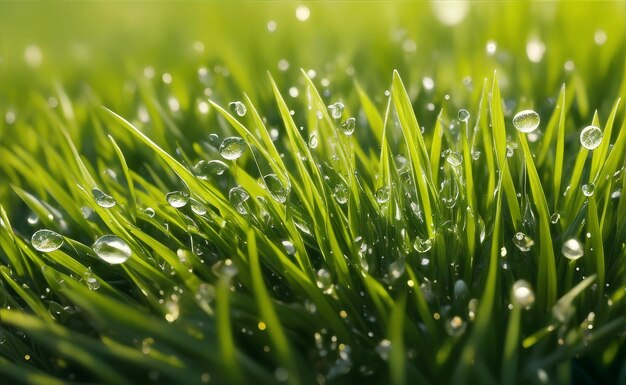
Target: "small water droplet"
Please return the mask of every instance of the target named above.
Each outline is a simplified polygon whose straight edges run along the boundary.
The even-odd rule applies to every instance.
[[[391,341],[387,339],[383,339],[383,340],[379,342],[375,349],[376,352],[380,357],[383,361],[387,361],[389,358],[391,351]]]
[[[31,239],[31,243],[33,247],[37,250],[41,252],[50,252],[54,251],[58,249],[62,246],[64,242],[63,237],[59,234],[51,230],[43,229],[37,231],[32,235]]]
[[[33,225],[37,224],[39,221],[39,217],[35,212],[31,212],[27,218],[27,220],[28,224]]]
[[[325,294],[332,294],[334,287],[332,280],[332,276],[328,270],[322,268],[322,269],[318,270],[316,279],[316,283],[317,287],[321,289]]]
[[[560,218],[560,214],[557,212],[556,212],[552,214],[550,218],[551,222],[551,223],[555,224],[559,222]]]
[[[317,148],[319,141],[318,137],[317,132],[314,132],[310,135],[309,140],[309,146],[312,150],[313,149]]]
[[[375,194],[375,198],[376,200],[379,204],[383,204],[389,201],[391,196],[391,190],[389,186],[383,186],[376,190]]]
[[[69,319],[71,307],[64,307],[60,304],[54,301],[51,301],[48,306],[49,314],[56,320],[61,323],[63,323]]]
[[[404,261],[400,260],[399,261],[395,261],[390,264],[388,268],[389,274],[392,279],[395,280],[399,278],[404,274],[405,270],[405,265]]]
[[[461,165],[463,160],[463,159],[462,155],[457,152],[451,151],[447,153],[446,159],[447,163],[453,166],[453,167],[457,167]]]
[[[451,209],[456,205],[459,195],[459,187],[456,179],[452,178],[453,179],[448,179],[444,180],[441,184],[440,195],[442,202],[444,206]]]
[[[418,236],[417,236],[414,241],[413,248],[419,253],[425,253],[429,251],[432,248],[433,244],[433,240],[429,238],[424,239]]]
[[[148,207],[143,210],[143,212],[144,214],[151,218],[153,218],[155,215],[155,210],[153,208],[149,207]]]
[[[582,191],[585,196],[589,197],[594,195],[595,189],[595,185],[592,183],[588,183],[590,184],[584,184],[582,187]]]
[[[525,308],[529,308],[533,304],[535,300],[535,295],[528,282],[524,280],[519,280],[514,283],[512,290],[513,290],[513,298],[516,303],[521,306]]]
[[[287,198],[290,192],[290,188],[283,185],[279,179],[275,174],[269,174],[263,177],[263,179],[266,187],[273,199],[279,203],[284,204],[287,200]]]
[[[459,120],[464,122],[468,122],[470,118],[470,113],[465,109],[460,109],[458,112],[458,118]]]
[[[529,251],[532,246],[534,245],[534,241],[528,236],[522,232],[518,232],[514,235],[513,239],[513,243],[517,246],[520,251],[525,252]]]
[[[229,103],[229,107],[231,111],[235,113],[239,116],[242,117],[246,114],[247,110],[245,105],[241,102],[240,101],[237,101]]]
[[[576,260],[580,258],[584,255],[584,250],[583,246],[579,240],[572,238],[563,243],[561,251],[563,255],[567,258],[571,260]]]
[[[230,160],[235,160],[242,156],[246,149],[247,145],[245,141],[240,137],[226,137],[222,142],[219,148],[219,152],[221,156],[225,159]]]
[[[200,160],[193,166],[192,171],[199,179],[204,180],[208,179],[210,175],[214,174],[219,176],[223,174],[228,168],[227,164],[219,160],[209,160],[211,161]]]
[[[456,337],[462,335],[465,331],[467,326],[466,322],[464,322],[462,318],[458,316],[453,316],[445,325],[446,331],[448,335],[452,337]]]
[[[178,298],[178,296],[173,294],[165,303],[165,309],[166,311],[165,318],[167,322],[172,323],[178,319],[180,315],[180,308]]]
[[[349,196],[349,191],[347,187],[343,182],[339,182],[335,187],[333,193],[333,195],[335,199],[338,203],[343,205],[344,204],[348,202]]]
[[[539,125],[540,121],[540,117],[535,111],[531,110],[524,110],[519,112],[514,116],[513,120],[513,124],[517,130],[524,133],[528,133],[534,131]]]
[[[229,192],[229,201],[241,215],[247,214],[247,210],[245,206],[245,202],[249,199],[249,195],[241,186],[237,186],[232,188]]]
[[[110,208],[115,206],[116,202],[113,197],[110,196],[104,193],[100,190],[96,188],[92,189],[92,194],[97,204],[101,207],[106,208]]]
[[[355,130],[355,119],[354,117],[350,117],[343,122],[340,127],[341,130],[344,135],[349,136],[353,134]]]
[[[454,287],[454,295],[456,300],[462,300],[468,297],[469,295],[469,289],[467,284],[464,280],[460,279],[455,282]]]
[[[336,120],[337,120],[341,119],[344,109],[344,104],[340,102],[336,102],[328,106],[328,109],[332,118]]]
[[[83,274],[83,282],[84,280],[86,286],[91,290],[96,290],[100,288],[100,283],[98,280],[91,272],[88,271]]]
[[[200,202],[192,198],[191,200],[190,198],[190,205],[191,209],[196,215],[200,215],[201,216],[206,214],[207,210],[205,206]]]
[[[188,193],[183,191],[173,191],[166,194],[166,199],[169,205],[175,208],[179,208],[184,207],[188,203],[190,198]]]
[[[211,268],[212,273],[218,277],[227,279],[231,279],[238,274],[238,268],[234,265],[230,259],[220,260],[213,264]]]
[[[296,250],[295,249],[293,242],[286,240],[281,242],[285,250],[288,255],[295,255]]]
[[[580,138],[580,142],[583,147],[589,150],[593,150],[597,148],[601,143],[603,135],[602,130],[596,126],[591,125],[586,127],[581,131]]]
[[[96,240],[92,247],[97,256],[109,264],[120,264],[126,262],[131,257],[132,253],[130,246],[122,239],[114,235],[105,235]]]

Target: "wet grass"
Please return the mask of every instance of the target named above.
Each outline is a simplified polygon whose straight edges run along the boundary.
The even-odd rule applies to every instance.
[[[39,384],[89,383],[304,383],[488,383],[626,383],[626,200],[621,196],[626,183],[626,121],[619,97],[626,95],[624,3],[474,4],[460,23],[447,27],[429,4],[310,4],[308,20],[295,3],[242,3],[201,5],[183,2],[177,8],[161,2],[137,19],[140,6],[124,2],[108,14],[100,4],[44,5],[36,11],[41,23],[29,30],[21,26],[35,5],[7,4],[0,25],[18,37],[0,44],[0,178],[0,374],[12,383]],[[513,115],[528,108],[540,114],[539,128],[527,134],[514,129]],[[581,146],[580,131],[591,124],[602,130],[602,140],[594,150]],[[57,30],[44,12],[60,15],[71,28]],[[166,39],[151,33],[151,23],[173,33]],[[346,11],[359,16],[354,23],[345,23]],[[103,36],[114,19],[118,29]]]

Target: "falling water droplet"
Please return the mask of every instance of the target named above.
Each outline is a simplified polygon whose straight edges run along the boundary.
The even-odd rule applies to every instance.
[[[199,178],[203,180],[207,180],[211,174],[222,175],[228,168],[227,164],[219,160],[211,160],[209,161],[201,160],[193,166],[192,172]]]
[[[470,118],[470,113],[465,109],[460,109],[458,112],[458,118],[459,120],[464,122],[468,122]]]
[[[290,191],[289,187],[285,187],[281,182],[278,177],[274,174],[269,174],[263,177],[263,179],[266,187],[273,199],[279,203],[284,204],[287,200]]]
[[[229,103],[229,108],[230,108],[232,112],[236,113],[238,116],[242,117],[246,114],[247,110],[245,105],[241,102],[240,101],[237,101]]]
[[[584,184],[582,187],[582,191],[585,196],[589,197],[594,195],[595,189],[595,185],[592,183],[588,183],[590,184]]]
[[[222,142],[219,148],[219,152],[221,156],[225,159],[230,160],[235,160],[242,156],[246,149],[247,145],[245,141],[240,137],[226,137]]]
[[[188,193],[183,191],[173,191],[166,194],[166,199],[169,205],[175,208],[179,208],[184,207],[188,203],[190,198]]]
[[[528,282],[524,280],[519,280],[514,283],[512,290],[513,290],[513,298],[516,303],[521,306],[525,308],[529,308],[533,304],[535,300],[535,295]]]
[[[561,250],[563,255],[567,258],[571,260],[576,260],[580,258],[584,255],[584,251],[583,246],[577,239],[573,238],[566,241],[562,246]]]
[[[113,197],[110,196],[104,193],[100,190],[96,188],[92,189],[92,194],[97,204],[101,207],[106,208],[110,208],[115,206],[116,202]]]
[[[530,248],[534,245],[534,241],[530,237],[525,234],[521,232],[517,232],[514,236],[513,238],[513,242],[522,252],[526,252],[530,250]]]
[[[347,136],[349,136],[353,134],[355,130],[355,117],[351,117],[347,119],[341,124],[340,128],[343,134]]]
[[[92,247],[97,256],[109,264],[120,264],[125,262],[131,257],[132,253],[130,246],[122,239],[114,235],[105,235],[96,240]]]
[[[603,134],[601,129],[596,126],[591,125],[586,127],[581,131],[580,138],[580,142],[583,147],[589,150],[593,150],[597,148],[600,144],[602,140]]]
[[[59,234],[53,231],[45,229],[36,231],[32,236],[31,241],[32,246],[37,250],[41,252],[50,252],[54,251],[58,249],[62,246],[64,242],[63,237]]]
[[[513,124],[517,130],[524,133],[528,133],[534,131],[539,125],[540,121],[540,117],[535,111],[531,110],[524,110],[519,112],[514,116],[513,120]]]
[[[391,196],[391,190],[389,186],[383,186],[378,189],[375,193],[375,197],[376,201],[380,204],[383,204],[389,201]]]
[[[344,109],[344,104],[340,102],[336,102],[328,106],[328,109],[333,119],[337,120],[341,119]]]
[[[425,253],[429,251],[432,248],[433,244],[433,240],[429,238],[424,239],[418,236],[417,236],[414,241],[413,248],[419,253]]]

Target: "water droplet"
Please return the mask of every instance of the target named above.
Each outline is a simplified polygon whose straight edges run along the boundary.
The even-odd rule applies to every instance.
[[[337,120],[341,119],[344,109],[344,104],[340,102],[336,102],[328,106],[328,109],[332,118],[336,120]]]
[[[552,214],[550,218],[551,222],[551,223],[555,224],[559,222],[560,218],[560,214],[557,212],[556,212]]]
[[[215,291],[214,287],[204,282],[199,284],[194,296],[198,304],[203,310],[209,314],[213,313],[211,305],[215,297]]]
[[[37,250],[41,252],[50,252],[54,251],[58,249],[62,246],[64,242],[63,237],[59,234],[51,230],[43,229],[37,231],[32,235],[31,239],[31,243],[33,247]]]
[[[303,5],[299,5],[296,9],[295,14],[298,21],[304,22],[308,20],[310,16],[310,9],[307,7]]]
[[[584,255],[584,250],[583,246],[579,240],[573,238],[566,241],[562,246],[561,250],[563,255],[567,258],[571,260],[576,260]]]
[[[383,186],[378,189],[375,193],[375,197],[376,201],[380,204],[383,204],[389,201],[391,196],[391,190],[389,186]]]
[[[447,163],[448,163],[454,167],[459,167],[462,163],[463,159],[462,155],[457,152],[451,151],[447,153],[446,159]]]
[[[310,135],[309,140],[309,147],[312,149],[316,149],[319,143],[317,132],[314,132]]]
[[[165,303],[165,309],[166,311],[165,318],[167,322],[172,323],[178,319],[180,315],[180,308],[178,300],[178,296],[173,294]]]
[[[352,135],[355,130],[355,119],[354,117],[350,117],[343,122],[340,127],[342,133],[348,136]]]
[[[467,326],[466,322],[464,322],[462,318],[458,316],[453,316],[445,325],[446,331],[449,336],[454,337],[462,335],[465,331]]]
[[[399,261],[395,261],[390,264],[388,268],[389,274],[392,279],[395,280],[399,278],[404,274],[405,270],[405,265],[404,261],[400,260]]]
[[[120,264],[125,262],[131,257],[132,253],[130,246],[122,239],[114,235],[105,235],[96,240],[92,247],[97,256],[109,264]]]
[[[87,287],[91,290],[96,290],[100,288],[100,283],[98,280],[91,272],[88,271],[83,274],[83,280]]]
[[[453,179],[448,179],[444,180],[441,184],[440,196],[444,206],[451,209],[455,206],[459,196],[459,188],[458,184],[456,180],[452,178]]]
[[[207,213],[207,209],[206,208],[203,204],[198,201],[194,199],[190,199],[190,205],[191,209],[196,215],[200,215],[201,216],[206,214]]]
[[[513,242],[522,252],[526,252],[530,250],[530,248],[534,245],[534,241],[530,237],[525,234],[521,232],[517,232],[514,236],[513,238]]]
[[[143,210],[143,212],[144,214],[151,218],[153,218],[155,215],[155,210],[153,208],[149,207],[148,207]]]
[[[229,103],[229,107],[231,111],[235,113],[239,116],[242,117],[246,114],[247,110],[245,105],[241,102],[240,101],[237,101]]]
[[[33,225],[37,224],[39,221],[39,217],[35,212],[31,212],[27,218],[27,220],[28,224]]]
[[[425,253],[429,251],[432,248],[433,244],[433,240],[429,238],[424,239],[418,236],[417,236],[414,242],[413,247],[418,253]]]
[[[226,137],[222,142],[219,148],[219,152],[221,156],[225,159],[230,160],[235,160],[242,156],[246,149],[247,145],[245,141],[240,137]]]
[[[230,259],[220,260],[213,264],[211,268],[212,273],[218,277],[228,279],[232,278],[238,274],[238,268],[234,265]]]
[[[524,133],[528,133],[534,131],[539,125],[540,121],[540,117],[535,111],[531,110],[524,110],[519,112],[514,116],[513,120],[513,124],[517,130]]]
[[[286,240],[281,242],[285,250],[288,255],[295,255],[296,250],[295,249],[293,242]]]
[[[595,189],[595,185],[594,183],[590,183],[588,184],[584,184],[582,187],[582,191],[585,196],[589,197],[594,195]]]
[[[330,294],[334,291],[334,286],[332,281],[332,277],[329,271],[325,269],[321,269],[317,271],[316,283],[317,287],[321,289],[325,294]]]
[[[344,204],[348,202],[349,196],[349,191],[347,187],[343,182],[339,182],[335,187],[333,193],[335,200],[340,204]]]
[[[470,118],[470,113],[465,109],[460,109],[458,112],[458,118],[459,120],[464,122],[468,122]]]
[[[435,85],[434,80],[430,77],[424,77],[422,80],[423,88],[424,86],[425,90],[429,91],[433,89]]]
[[[110,196],[104,193],[100,190],[96,188],[92,189],[92,194],[97,204],[101,207],[106,208],[110,208],[115,206],[116,202],[113,197]]]
[[[460,279],[455,282],[454,287],[454,296],[456,300],[462,300],[468,297],[469,295],[469,289],[467,284],[464,280]]]
[[[585,148],[589,150],[593,150],[597,148],[600,144],[602,140],[603,134],[601,129],[596,126],[591,125],[586,127],[581,131],[580,138],[581,145]]]
[[[241,186],[237,186],[232,188],[229,192],[229,201],[236,209],[241,215],[247,214],[247,210],[244,203],[249,199],[249,195]]]
[[[188,193],[183,191],[173,191],[166,194],[166,199],[169,205],[175,208],[179,208],[184,207],[188,203],[190,198]]]
[[[266,187],[273,199],[279,203],[284,204],[287,200],[290,190],[290,188],[283,185],[279,179],[275,174],[269,174],[263,177],[263,179]]]
[[[525,308],[529,308],[533,304],[535,300],[535,295],[528,282],[524,280],[519,280],[514,283],[512,290],[513,290],[513,298],[516,303],[521,306]]]
[[[376,352],[380,357],[383,361],[387,361],[389,358],[391,350],[391,341],[387,339],[383,339],[383,340],[379,342],[379,343],[375,349]]]
[[[200,179],[203,180],[207,180],[211,174],[222,175],[228,168],[227,164],[219,160],[211,160],[209,161],[201,160],[193,166],[192,172]]]

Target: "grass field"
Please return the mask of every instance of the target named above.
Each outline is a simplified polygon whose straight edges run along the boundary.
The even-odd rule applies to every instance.
[[[402,384],[626,384],[626,199],[621,196],[626,184],[626,118],[619,98],[626,96],[626,2],[290,2],[223,1],[0,2],[0,382],[8,384],[236,384],[259,383],[318,384],[379,383]]]

